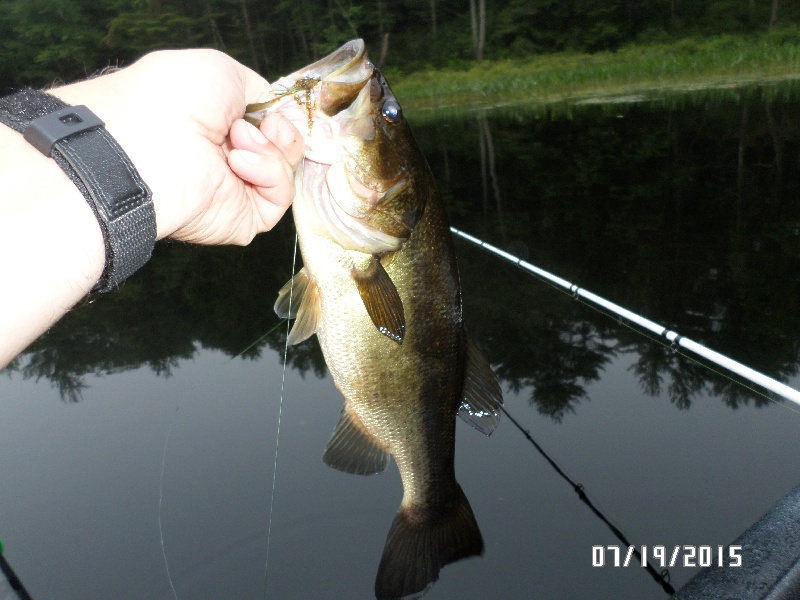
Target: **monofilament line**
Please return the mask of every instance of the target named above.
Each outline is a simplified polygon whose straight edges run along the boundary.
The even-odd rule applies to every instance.
[[[161,550],[167,576],[174,600],[179,600],[171,577],[166,554],[165,548],[162,524],[162,513],[163,485],[165,470],[165,466],[168,443],[171,431],[172,421],[170,420],[162,453],[162,461],[159,486],[158,507],[157,516]]]
[[[281,421],[285,384],[285,378],[288,359],[288,342],[291,325],[291,317],[287,317],[286,330],[286,339],[284,351],[282,375],[276,431],[276,437],[274,457],[272,485],[270,499],[268,522],[267,541],[263,593],[263,597],[266,598],[267,590],[268,563],[270,546],[277,473]],[[293,296],[293,287],[298,241],[296,233],[295,237],[291,275],[291,281],[289,293],[289,303],[288,312],[291,314]]]

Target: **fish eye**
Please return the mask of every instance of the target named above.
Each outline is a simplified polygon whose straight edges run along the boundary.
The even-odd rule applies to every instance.
[[[381,108],[381,113],[386,121],[392,124],[396,124],[402,121],[403,117],[401,107],[395,100],[387,99],[383,104]]]

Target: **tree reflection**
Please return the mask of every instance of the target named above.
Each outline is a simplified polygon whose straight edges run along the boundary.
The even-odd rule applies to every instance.
[[[784,381],[798,372],[798,258],[800,213],[798,172],[785,169],[777,179],[780,164],[798,164],[798,123],[785,97],[768,89],[732,92],[735,97],[682,105],[665,100],[668,110],[657,110],[651,105],[607,106],[573,111],[565,117],[525,119],[514,113],[495,117],[492,124],[505,211],[480,218],[477,174],[482,171],[468,147],[484,145],[480,138],[470,139],[468,126],[448,133],[449,180],[443,182],[456,226],[511,252],[515,245],[531,252],[527,260]],[[767,403],[766,397],[709,370],[708,366],[603,318],[592,321],[596,339],[577,350],[558,346],[553,340],[573,339],[571,325],[588,320],[586,311],[576,314],[552,306],[571,326],[540,316],[535,329],[529,326],[531,314],[543,312],[542,298],[527,298],[519,305],[516,325],[533,337],[541,351],[538,355],[525,335],[509,331],[487,337],[487,351],[513,389],[532,386],[532,401],[542,412],[560,419],[585,397],[585,385],[595,379],[611,355],[634,352],[638,358],[632,368],[646,394],[666,394],[678,408],[688,408],[701,393],[714,395],[730,406]],[[513,297],[525,298],[525,286],[536,286],[526,274],[505,275],[515,284],[498,276],[497,258],[483,268],[472,250],[460,249],[465,280],[476,270],[475,285],[480,290],[488,288],[507,306]],[[470,322],[487,320],[484,328],[498,332],[505,315],[464,294]],[[554,372],[519,364],[518,356],[531,357]],[[574,369],[573,357],[580,357],[582,368]],[[780,139],[776,131],[776,115],[780,115]]]
[[[229,356],[255,360],[267,348],[283,352],[286,331],[271,309],[278,291],[291,273],[294,235],[288,219],[268,236],[262,236],[246,248],[204,248],[175,243],[158,243],[150,263],[113,293],[91,296],[35,342],[6,369],[10,372],[19,372],[26,378],[47,379],[59,390],[63,400],[78,401],[85,386],[84,376],[105,375],[146,366],[160,376],[168,377],[181,361],[193,358],[200,348],[220,350]],[[310,343],[289,348],[288,363],[302,374],[311,371],[320,376],[326,371],[320,350]]]
[[[575,108],[561,116],[481,115],[476,120],[432,122],[420,138],[456,226],[514,253],[529,253],[531,262],[780,380],[796,375],[800,364],[800,150],[800,119],[793,103],[773,91],[738,92],[720,101],[690,104],[684,99],[653,104]],[[114,293],[90,298],[27,349],[7,370],[50,381],[68,402],[79,400],[86,375],[112,373],[145,366],[164,377],[201,348],[216,349],[232,357],[255,359],[269,349],[283,356],[286,328],[271,311],[276,292],[291,274],[294,234],[290,219],[246,248],[200,248],[174,243],[158,244],[155,259]],[[710,371],[705,365],[590,309],[465,242],[457,242],[467,325],[504,383],[516,392],[529,391],[531,405],[558,422],[588,399],[586,387],[599,379],[610,361],[625,354],[634,357],[630,369],[647,395],[666,394],[677,407],[686,410],[701,393],[712,395],[731,407],[768,402],[764,397]],[[288,363],[301,373],[325,374],[325,365],[316,340],[289,348]]]

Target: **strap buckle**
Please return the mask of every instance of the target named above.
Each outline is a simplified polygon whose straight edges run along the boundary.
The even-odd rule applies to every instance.
[[[24,139],[46,156],[52,156],[53,147],[61,140],[84,131],[104,126],[104,122],[84,105],[69,106],[32,120],[23,133]]]

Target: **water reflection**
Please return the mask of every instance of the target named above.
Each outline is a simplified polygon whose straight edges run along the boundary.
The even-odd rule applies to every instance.
[[[157,245],[153,260],[113,294],[92,296],[33,344],[9,366],[9,372],[20,372],[26,378],[46,378],[60,390],[63,400],[79,401],[85,376],[108,374],[149,366],[158,375],[169,376],[179,360],[193,357],[202,348],[220,350],[230,356],[255,359],[267,348],[283,353],[285,332],[271,308],[277,290],[291,271],[294,238],[287,219],[272,234],[258,238],[247,248],[203,248],[168,242]],[[325,364],[318,347],[309,344],[289,348],[289,363],[301,373],[312,372],[319,376],[325,373]]]
[[[800,333],[800,119],[787,98],[772,89],[721,92],[714,102],[698,105],[678,101],[575,108],[562,116],[526,118],[518,114],[471,117],[465,121],[440,120],[428,125],[419,140],[440,183],[454,225],[505,249],[530,255],[530,261],[780,380],[798,374]],[[247,248],[199,248],[161,243],[148,267],[113,294],[95,297],[69,314],[9,367],[29,378],[47,378],[67,400],[79,400],[86,374],[112,373],[145,365],[166,377],[178,360],[192,356],[200,348],[219,349],[231,356],[258,357],[266,348],[282,352],[286,333],[268,307],[291,269],[294,236],[288,221]],[[713,375],[703,366],[583,306],[566,304],[562,295],[463,243],[457,243],[468,326],[504,382],[516,391],[529,389],[531,406],[559,421],[585,398],[586,384],[597,380],[610,358],[632,352],[639,357],[632,368],[644,392],[655,395],[665,389],[675,406],[687,409],[700,392],[709,392],[733,408],[747,402],[764,403],[766,398]],[[292,368],[321,375],[326,369],[315,341],[288,349]]]
[[[504,249],[520,248],[530,253],[529,261],[783,380],[797,373],[799,218],[797,168],[785,168],[798,162],[798,122],[789,100],[774,89],[721,91],[712,103],[670,105],[665,98],[655,103],[574,108],[558,118],[526,118],[519,114],[474,117],[476,128],[439,125],[439,135],[449,141],[429,149],[434,172],[443,173],[442,188],[448,196],[456,225]],[[559,420],[584,397],[585,384],[597,379],[605,361],[613,354],[636,352],[641,358],[633,368],[645,392],[656,395],[665,387],[675,405],[686,409],[704,388],[732,407],[766,399],[709,374],[703,367],[605,318],[595,319],[583,308],[565,312],[563,298],[545,294],[521,274],[497,278],[498,260],[471,249],[461,249],[464,278],[483,291],[490,280],[499,303],[465,293],[467,317],[485,327],[479,335],[492,357],[503,357],[499,373],[517,389],[530,388],[532,405]]]
[[[799,359],[800,135],[797,113],[784,97],[750,94],[743,100],[697,105],[664,102],[582,108],[548,116],[490,115],[430,123],[420,138],[447,202],[454,225],[781,380],[797,375]],[[536,420],[516,404],[514,416],[541,428],[536,437],[548,450],[564,439],[554,456],[604,504],[637,544],[694,541],[695,529],[721,511],[674,500],[702,494],[725,501],[747,488],[735,504],[751,506],[738,521],[721,512],[728,529],[700,542],[727,543],[767,507],[782,484],[738,433],[728,447],[719,446],[719,435],[753,430],[753,411],[718,411],[720,406],[762,405],[767,400],[659,343],[576,301],[466,243],[457,241],[467,325],[508,389],[523,396],[543,419]],[[167,385],[206,374],[210,358],[241,357],[226,364],[261,372],[282,360],[287,329],[271,312],[276,292],[292,273],[294,234],[288,220],[247,248],[197,248],[173,243],[159,244],[154,260],[115,294],[95,297],[69,314],[18,358],[8,372],[53,383],[66,401],[79,401],[89,385],[111,388],[125,378],[103,382],[93,376],[145,368],[166,385],[146,398],[107,391],[52,418],[67,419],[63,435],[80,447],[90,432],[102,432],[108,421],[126,422],[110,404],[153,414],[173,393]],[[559,588],[551,597],[586,597],[568,586],[588,590],[598,579],[639,576],[632,570],[574,575],[588,565],[588,549],[603,537],[580,519],[590,511],[552,508],[570,501],[536,468],[501,430],[490,452],[461,453],[460,482],[467,491],[488,542],[483,562],[450,565],[431,596],[469,598],[462,590],[480,587],[464,573],[504,568],[504,582],[522,580],[508,597],[530,597],[531,592]],[[399,490],[389,490],[388,511],[365,523],[363,504],[350,516],[351,505],[376,492],[349,476],[338,501],[332,502],[335,471],[327,475],[319,456],[336,414],[325,415],[322,437],[308,435],[305,413],[281,445],[292,475],[279,480],[279,500],[296,510],[276,535],[273,573],[285,573],[279,597],[291,597],[299,578],[325,564],[335,564],[324,576],[371,582],[380,549],[370,542],[356,551],[350,537],[381,542]],[[200,492],[188,482],[182,502],[169,503],[174,474],[196,473],[194,461],[180,470],[178,455],[167,459],[167,549],[203,547],[200,522],[218,527],[208,539],[221,538],[226,523],[216,512],[229,496],[212,497],[196,520],[181,521]],[[165,428],[119,447],[116,430],[68,462],[83,465],[112,446],[125,448],[113,470],[132,480],[130,453],[152,449],[157,475]],[[246,403],[226,387],[243,383],[237,373],[199,407],[196,389],[180,410],[225,420],[228,408]],[[243,422],[257,431],[227,453],[218,470],[228,476],[248,454],[273,457],[268,443],[253,451],[253,441],[267,437],[263,424],[250,417],[230,426],[239,441]],[[289,348],[289,366],[312,382],[326,371],[316,340]],[[203,429],[169,441],[176,454],[196,455],[203,466],[223,454]],[[225,560],[241,563],[237,572],[261,573],[263,549],[252,544]],[[627,369],[644,393],[671,401],[644,408],[636,394],[613,383]],[[223,587],[231,582],[185,569],[179,590],[194,585],[208,595],[209,579]],[[721,485],[722,474],[749,460],[755,465],[739,484]],[[636,454],[638,462],[621,465],[614,445],[600,446],[602,436],[625,441],[624,455]],[[264,498],[225,478],[219,486],[238,498]],[[247,534],[263,515],[265,502],[257,504],[241,525]],[[713,437],[705,432],[725,412],[735,423]],[[308,395],[309,413],[317,410],[323,381]],[[790,449],[775,458],[793,475]],[[46,539],[65,517],[58,514],[48,523]],[[262,394],[264,382],[254,376],[248,388]],[[257,474],[242,475],[248,486],[266,471],[259,464]],[[649,426],[639,411],[655,413],[657,424]],[[695,438],[680,438],[692,427],[703,432]],[[153,513],[143,510],[142,523],[154,523]],[[620,495],[606,494],[605,477]],[[108,484],[85,483],[87,489],[107,489]],[[160,573],[157,560],[142,571]],[[742,446],[740,460],[731,459],[732,449]],[[135,506],[153,505],[147,493]],[[47,471],[48,488],[58,480]],[[311,511],[312,498],[325,505]],[[657,495],[676,512],[659,506]],[[752,500],[763,487],[765,500]]]

